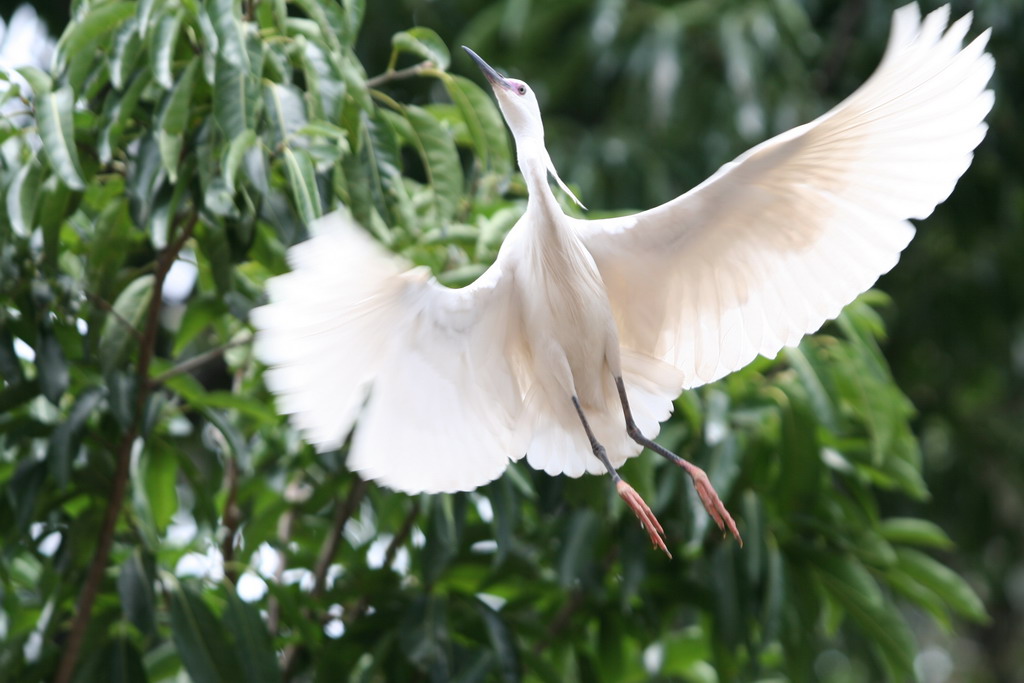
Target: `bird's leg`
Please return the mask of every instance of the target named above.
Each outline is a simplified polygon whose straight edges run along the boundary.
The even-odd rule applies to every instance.
[[[604,447],[597,440],[585,416],[577,397],[573,396],[572,401],[590,442],[593,453],[606,467],[615,484],[617,493],[633,511],[648,534],[654,547],[659,548],[671,558],[671,554],[665,544],[663,528],[648,505],[632,486],[625,482],[609,461]]]
[[[690,476],[697,492],[705,508],[720,529],[730,531],[742,547],[742,540],[732,516],[728,512],[703,469],[682,458],[643,435],[636,425],[631,413],[622,377],[616,377],[616,383],[625,418],[628,434],[633,440],[683,468]]]

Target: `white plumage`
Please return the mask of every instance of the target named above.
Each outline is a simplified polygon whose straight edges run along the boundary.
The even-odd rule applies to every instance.
[[[681,390],[713,381],[814,331],[892,267],[915,232],[909,218],[923,218],[948,197],[986,132],[984,120],[994,101],[987,87],[995,63],[985,51],[988,30],[963,48],[970,14],[948,27],[948,6],[922,19],[915,4],[895,12],[888,48],[876,73],[850,97],[819,119],[762,143],[725,166],[697,188],[659,207],[631,216],[591,221],[564,216],[547,182],[548,173],[563,187],[543,144],[543,128],[535,95],[524,82],[502,78],[479,59],[516,140],[519,163],[530,192],[528,208],[506,239],[495,262],[478,281],[460,291],[443,288],[422,268],[413,269],[369,238],[342,210],[312,225],[313,237],[288,252],[292,272],[269,282],[270,304],[253,312],[258,354],[268,366],[267,383],[307,439],[319,449],[339,448],[359,418],[347,464],[363,476],[407,493],[470,490],[500,476],[510,459],[522,458],[552,475],[604,471],[572,401],[574,396],[614,469],[642,449],[635,435],[629,435],[615,380],[621,376],[637,428],[652,439]],[[676,458],[690,472],[712,517],[736,530],[701,471]],[[659,545],[657,521],[612,470],[620,491]]]

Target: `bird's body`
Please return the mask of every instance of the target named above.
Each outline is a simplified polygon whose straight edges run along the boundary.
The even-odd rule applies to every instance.
[[[877,72],[857,92],[820,119],[772,138],[728,164],[696,189],[645,213],[593,221],[571,218],[562,211],[547,180],[550,174],[567,193],[546,151],[539,105],[525,82],[503,78],[470,51],[490,82],[513,135],[530,198],[524,214],[507,236],[493,265],[475,283],[461,290],[448,289],[384,251],[341,211],[312,225],[313,238],[288,253],[293,271],[270,282],[271,304],[255,312],[260,356],[271,366],[266,380],[307,438],[321,449],[339,447],[360,417],[347,463],[351,468],[394,489],[411,492],[467,491],[498,477],[510,461],[521,458],[551,474],[610,473],[621,494],[662,549],[660,524],[615,470],[646,446],[686,469],[713,519],[737,535],[736,527],[702,471],[651,441],[681,390],[721,378],[761,354],[770,357],[815,330],[893,266],[915,231],[908,218],[924,218],[949,195],[985,134],[984,118],[994,101],[986,86],[994,66],[985,49],[987,32],[963,48],[969,16],[947,27],[948,6],[922,18],[914,4],[896,11],[888,49]]]

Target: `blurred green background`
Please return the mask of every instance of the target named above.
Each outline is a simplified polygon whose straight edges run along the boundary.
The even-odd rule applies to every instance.
[[[897,267],[866,297],[802,349],[681,398],[661,440],[709,467],[749,543],[742,552],[707,529],[683,481],[646,454],[623,470],[654,502],[674,545],[672,563],[654,554],[602,479],[553,480],[518,466],[479,494],[410,498],[360,484],[344,471],[343,454],[315,455],[270,412],[257,367],[241,346],[193,371],[195,382],[155,389],[162,402],[138,448],[110,562],[105,565],[76,680],[230,680],[233,664],[262,667],[259,680],[821,680],[1024,681],[1024,302],[1024,64],[1024,2],[1016,0],[953,3],[952,16],[975,11],[973,35],[990,26],[996,98],[988,135],[950,199],[925,221]],[[303,208],[295,198],[296,181],[261,109],[247,119],[262,141],[269,180],[264,198],[251,169],[223,216],[210,208],[213,177],[185,164],[192,153],[216,166],[237,132],[205,124],[218,117],[215,90],[197,84],[187,110],[180,184],[164,179],[138,194],[148,131],[165,126],[163,89],[149,84],[111,162],[89,148],[122,89],[85,73],[74,87],[81,106],[74,122],[89,188],[72,197],[59,221],[62,254],[47,262],[45,238],[4,230],[3,333],[33,347],[44,384],[48,322],[51,318],[72,378],[55,397],[18,394],[22,384],[4,371],[0,532],[0,680],[52,679],[67,641],[107,501],[119,435],[118,380],[95,352],[107,313],[91,298],[93,270],[103,270],[111,303],[158,261],[162,243],[139,204],[165,202],[173,187],[185,187],[179,208],[205,205],[192,242],[201,277],[178,313],[199,328],[162,318],[151,375],[245,337],[247,309],[261,302],[262,280],[282,268],[281,251],[302,236],[301,220],[344,201],[355,208],[365,169],[385,168],[365,150],[390,150],[403,178],[366,202],[367,221],[392,224],[391,245],[459,281],[472,276],[523,205],[522,184],[495,163],[483,165],[467,110],[494,116],[474,99],[468,110],[448,107],[453,86],[441,77],[397,78],[378,87],[392,102],[420,106],[440,123],[467,174],[449,234],[431,234],[424,168],[383,98],[360,100],[355,81],[386,72],[393,54],[392,36],[413,26],[429,27],[452,52],[448,72],[483,82],[458,45],[467,44],[502,72],[528,81],[539,95],[553,162],[593,214],[654,206],[683,192],[755,143],[823,113],[865,81],[882,55],[894,3],[779,0],[692,0],[681,2],[474,0],[367,1],[360,30],[340,35],[341,46],[366,72],[312,84],[296,34],[317,45],[314,29],[284,22],[273,7],[323,27],[341,15],[335,3],[244,3],[233,21],[259,24],[263,66],[252,82],[284,84],[304,94],[309,119],[324,118],[346,133],[333,138],[345,180],[329,170],[331,153],[309,148],[323,207]],[[146,2],[157,38],[165,12],[181,16],[165,67],[177,83],[190,59],[212,50],[200,18],[210,16],[222,43],[232,3]],[[123,261],[107,263],[91,252],[120,174],[134,195],[124,213]],[[47,464],[80,396],[92,386],[103,387],[69,447],[70,482]],[[56,37],[70,19],[90,16],[90,3],[37,5]],[[34,153],[27,145],[4,152],[4,192]],[[841,424],[832,425],[808,391],[810,374],[820,377]],[[821,464],[827,451],[854,460],[856,471]],[[83,51],[102,64],[112,48],[105,39]],[[332,120],[326,100],[332,84],[345,102]],[[843,389],[850,377],[870,375],[860,396]],[[91,321],[82,341],[70,332],[78,315]],[[876,335],[895,384],[874,356]],[[903,455],[868,457],[882,442]],[[126,351],[123,362],[136,369],[143,353]],[[54,286],[52,302],[37,297],[41,283]],[[42,551],[42,540],[57,533],[59,549]],[[32,361],[21,355],[22,373],[35,378]],[[712,424],[727,430],[725,440],[711,439]],[[423,56],[401,53],[399,68]],[[338,548],[324,541],[343,528]]]

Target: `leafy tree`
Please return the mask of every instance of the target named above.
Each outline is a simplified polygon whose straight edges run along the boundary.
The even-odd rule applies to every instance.
[[[58,46],[53,73],[22,69],[34,93],[23,116],[2,121],[0,175],[0,485],[0,679],[169,680],[184,672],[195,681],[308,679],[399,680],[594,680],[909,679],[917,649],[911,626],[920,613],[947,630],[956,616],[983,622],[987,613],[970,586],[933,554],[952,543],[934,522],[885,511],[928,498],[911,404],[895,384],[879,346],[887,297],[872,291],[799,347],[680,398],[659,440],[704,465],[742,525],[744,549],[709,533],[707,518],[682,472],[648,455],[630,461],[626,472],[665,524],[675,561],[649,551],[645,535],[602,478],[551,478],[518,465],[477,493],[409,498],[360,481],[345,470],[345,451],[315,454],[275,412],[251,353],[248,311],[264,301],[263,282],[286,269],[284,254],[316,216],[344,205],[382,242],[456,286],[480,274],[526,203],[501,117],[467,61],[454,64],[444,39],[428,28],[386,25],[403,14],[353,0],[77,2]],[[827,42],[811,29],[812,13],[795,2],[645,5],[575,2],[492,4],[461,30],[465,39],[498,65],[515,65],[550,105],[549,138],[557,164],[602,209],[663,201],[766,134],[817,114],[826,107],[802,68]],[[833,62],[877,60],[889,12],[865,21],[874,40],[824,60],[824,93],[850,91]],[[629,73],[696,66],[694,54],[709,56],[715,72],[688,85]],[[440,2],[421,8],[431,26],[455,26],[461,3]],[[197,279],[176,295],[172,283],[191,266]],[[541,79],[556,51],[567,63]],[[596,124],[588,112],[608,108],[608,123]]]

